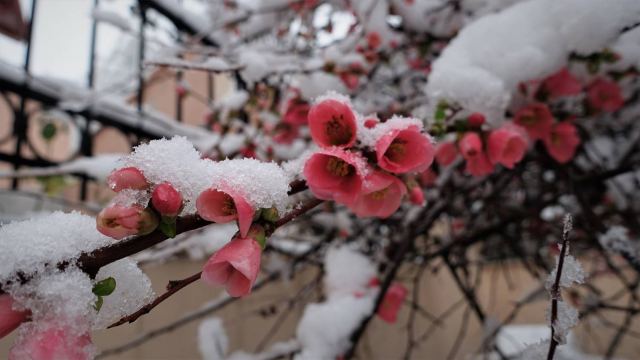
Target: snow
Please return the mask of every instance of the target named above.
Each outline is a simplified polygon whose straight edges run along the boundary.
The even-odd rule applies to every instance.
[[[132,30],[130,22],[125,18],[115,12],[100,9],[96,8],[92,11],[91,15],[96,21],[101,22],[107,23],[116,27],[123,31],[128,32]]]
[[[198,328],[198,347],[203,360],[220,360],[224,359],[228,349],[229,344],[229,340],[227,336],[221,319],[216,317],[211,317],[202,321]]]
[[[58,166],[29,168],[25,169],[0,171],[0,178],[5,177],[25,177],[48,176],[76,173],[83,173],[104,182],[112,170],[118,167],[118,162],[123,154],[102,154],[89,157],[81,157],[59,165]]]
[[[576,284],[584,284],[586,276],[580,262],[571,255],[566,255],[564,261],[559,286],[565,288],[571,287]],[[547,279],[545,285],[548,291],[551,289],[556,280],[558,264],[559,264],[559,257],[556,257],[556,265]]]
[[[410,127],[415,127],[422,131],[423,127],[423,123],[419,119],[403,117],[395,115],[384,123],[380,123],[373,128],[369,129],[364,126],[365,117],[360,117],[358,123],[358,130],[357,135],[358,139],[363,145],[375,150],[375,143],[382,137],[396,130],[404,130]],[[435,141],[427,134],[423,134],[433,142]]]
[[[330,296],[351,295],[355,293],[363,293],[367,290],[367,286],[371,279],[377,276],[377,272],[374,265],[368,257],[356,251],[345,245],[346,246],[334,247],[327,250],[324,261],[325,267],[325,275],[324,280],[327,292]]]
[[[292,85],[300,89],[301,95],[303,99],[310,101],[330,91],[334,91],[338,93],[347,93],[347,89],[339,78],[334,75],[323,72],[314,72],[310,74],[300,74],[292,79]]]
[[[141,270],[134,261],[129,258],[126,258],[110,264],[100,269],[96,276],[96,281],[100,281],[109,277],[113,277],[116,281],[116,286],[115,290],[111,295],[104,297],[102,306],[94,322],[93,329],[104,329],[121,318],[136,311],[145,305],[151,302],[155,297],[149,278]]]
[[[89,252],[93,250],[110,244],[113,240],[97,232],[94,218],[75,212],[69,213],[55,212],[49,215],[19,222],[14,222],[0,227],[0,284],[16,279],[16,274],[20,272],[25,275],[41,273],[52,266],[63,261],[74,262],[82,252]]]
[[[434,103],[441,99],[452,101],[471,111],[483,111],[489,120],[501,119],[511,99],[511,94],[520,82],[546,76],[561,68],[566,62],[570,53],[588,54],[601,49],[616,39],[620,30],[636,21],[640,13],[640,2],[633,0],[621,0],[613,2],[596,0],[528,0],[514,5],[498,13],[485,16],[464,27],[434,63],[426,89]]]
[[[554,339],[560,344],[565,344],[567,340],[567,336],[571,328],[577,325],[579,318],[579,314],[577,310],[566,303],[562,301],[558,301],[557,315],[557,319],[554,321],[553,326],[555,331],[554,334]],[[547,315],[547,319],[550,319],[550,308]]]
[[[300,360],[331,359],[335,358],[347,350],[350,344],[349,337],[354,329],[359,325],[361,321],[373,311],[374,303],[374,298],[370,296],[365,296],[358,298],[351,296],[344,296],[327,302],[308,304],[298,325],[296,335],[303,349],[295,358]]]
[[[219,99],[215,101],[214,108],[228,111],[233,110],[238,110],[242,108],[245,104],[249,98],[249,93],[243,90],[239,90],[230,93]]]

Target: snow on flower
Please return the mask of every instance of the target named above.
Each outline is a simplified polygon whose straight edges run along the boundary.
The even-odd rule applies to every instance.
[[[18,327],[28,316],[29,312],[24,310],[18,310],[14,308],[14,300],[10,295],[4,294],[0,296],[0,339],[4,337],[10,333]]]

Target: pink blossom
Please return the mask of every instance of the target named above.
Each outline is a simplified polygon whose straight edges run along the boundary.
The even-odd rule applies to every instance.
[[[484,115],[483,114],[478,112],[473,112],[475,113],[470,114],[468,118],[468,122],[469,126],[478,128],[480,127],[484,124],[486,120]]]
[[[299,134],[299,126],[288,122],[283,121],[277,124],[274,128],[272,137],[273,141],[279,144],[283,144],[287,145],[292,143],[298,138]]]
[[[340,78],[344,84],[349,90],[356,90],[359,84],[359,74],[349,71],[342,71],[339,75]]]
[[[408,128],[400,130],[396,129],[390,131],[377,140],[375,146],[377,160],[378,164],[382,169],[395,173],[404,173],[418,171],[422,170],[429,166],[433,161],[435,151],[428,137],[422,134],[416,126],[409,126]]]
[[[401,308],[408,293],[408,291],[406,287],[400,283],[393,283],[389,288],[385,294],[382,302],[377,310],[377,315],[384,321],[388,323],[395,323],[397,320],[397,316]]]
[[[528,145],[528,142],[524,130],[509,122],[501,127],[492,131],[489,135],[488,139],[487,150],[489,158],[493,164],[499,163],[510,169],[514,167],[516,163],[520,162],[524,156]]]
[[[332,200],[344,204],[351,204],[361,191],[365,174],[363,174],[366,165],[365,161],[359,153],[351,152],[337,148],[330,148],[314,153],[306,162],[303,171],[304,176],[311,191],[317,198],[325,200]]]
[[[310,109],[308,118],[311,135],[315,143],[322,147],[329,147],[333,146],[344,147],[350,147],[355,143],[357,127],[356,122],[356,117],[349,105],[337,100],[332,99],[328,99],[316,104]]]
[[[10,333],[20,325],[27,317],[29,315],[29,311],[18,311],[13,309],[14,301],[12,297],[6,294],[2,294],[4,295],[0,295],[0,339],[4,337]]]
[[[368,46],[372,49],[376,49],[381,45],[382,41],[382,39],[379,33],[375,31],[374,31],[367,34],[366,38]]]
[[[443,166],[447,166],[453,162],[458,156],[458,151],[454,142],[444,142],[440,143],[436,146],[435,153],[435,159],[439,165]]]
[[[371,117],[364,120],[364,127],[370,129],[371,129],[378,125],[381,122],[376,118]]]
[[[307,119],[310,108],[310,106],[307,102],[302,100],[298,98],[294,98],[289,100],[287,104],[287,108],[283,117],[283,122],[294,125],[298,126],[307,124]]]
[[[256,240],[249,238],[237,238],[232,240],[218,251],[208,260],[203,269],[201,277],[204,282],[211,285],[225,285],[227,292],[234,297],[241,297],[249,294],[260,270],[260,263],[262,250],[260,245]]]
[[[574,124],[568,121],[566,121],[555,124],[548,136],[543,141],[548,152],[554,159],[560,163],[565,163],[573,159],[577,148],[581,141]]]
[[[409,195],[409,199],[413,205],[423,205],[425,201],[424,194],[423,190],[418,186],[415,186],[410,190]]]
[[[158,226],[158,220],[152,211],[146,209],[139,205],[125,206],[114,204],[103,209],[98,215],[96,219],[97,226],[97,230],[103,234],[118,240],[128,236],[137,235],[144,235],[152,232]]]
[[[148,188],[149,184],[140,170],[134,167],[127,167],[125,168],[117,169],[111,173],[107,179],[108,186],[114,191],[119,192],[124,189],[128,189],[143,190]]]
[[[436,182],[437,178],[437,174],[430,168],[429,168],[425,170],[421,172],[420,171],[419,178],[420,184],[425,187],[427,187],[434,186]]]
[[[59,327],[51,326],[45,329],[34,328],[34,331],[25,336],[21,336],[12,347],[9,354],[9,360],[20,360],[24,359],[35,360],[87,360],[91,358],[92,348],[93,347],[90,335],[88,332],[80,336],[76,335],[75,331],[67,326]]]
[[[361,192],[354,202],[348,207],[359,217],[374,217],[385,218],[393,214],[400,206],[403,197],[407,192],[406,187],[403,182],[394,176],[385,173],[380,171],[376,171],[367,176]]]
[[[475,176],[482,176],[490,174],[493,170],[493,166],[489,160],[488,157],[483,148],[482,140],[478,134],[474,132],[467,132],[460,140],[458,145],[461,153],[466,161],[466,172]]]
[[[603,78],[598,78],[591,83],[588,88],[587,98],[590,106],[597,111],[605,111],[612,112],[617,110],[623,106],[624,100],[619,85],[612,81],[607,80]]]
[[[533,103],[517,111],[514,118],[514,122],[524,128],[532,139],[541,139],[545,138],[551,129],[553,122],[553,117],[547,105],[542,103]]]
[[[241,195],[225,186],[224,189],[219,189],[211,188],[202,192],[198,197],[196,201],[196,206],[198,214],[204,219],[218,223],[225,223],[237,220],[241,236],[246,237],[254,217],[255,211],[254,207],[248,203],[244,196]]]
[[[151,201],[154,208],[162,215],[172,217],[177,215],[181,210],[183,203],[182,195],[169,183],[163,183],[157,186],[156,186],[152,194]]]
[[[545,79],[542,84],[542,88],[547,95],[552,98],[577,95],[582,91],[582,86],[578,80],[570,73],[566,67]]]

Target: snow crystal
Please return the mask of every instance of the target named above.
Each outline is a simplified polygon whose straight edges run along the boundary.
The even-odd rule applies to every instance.
[[[316,104],[320,103],[326,100],[334,100],[345,104],[349,106],[349,107],[353,107],[351,101],[349,97],[341,93],[335,92],[337,91],[330,90],[319,96],[313,101],[315,105]]]
[[[636,258],[638,254],[638,246],[630,241],[628,234],[628,229],[622,226],[614,225],[609,228],[606,233],[599,235],[599,241],[602,246],[606,249],[610,251],[631,255],[635,255]]]
[[[228,348],[229,341],[224,328],[222,320],[216,317],[212,317],[202,321],[198,329],[198,347],[203,360],[220,360],[224,359]]]
[[[110,244],[113,240],[97,232],[94,218],[75,212],[69,213],[55,212],[49,215],[19,222],[14,222],[0,227],[0,284],[14,280],[18,272],[27,275],[45,271],[47,265],[54,265],[64,261],[73,262],[83,252],[89,252],[93,250]]]
[[[579,317],[579,312],[574,308],[562,301],[558,301],[557,315],[557,319],[554,321],[553,326],[555,331],[554,334],[554,339],[560,344],[565,344],[567,336],[571,328],[572,328],[578,323]],[[550,309],[548,309],[547,316],[547,320],[550,320]]]
[[[586,54],[599,50],[615,39],[621,29],[637,20],[640,13],[640,2],[633,0],[622,0],[614,2],[595,0],[529,0],[512,6],[498,13],[482,17],[464,28],[434,63],[427,87],[427,93],[435,100],[442,99],[455,101],[467,109],[486,113],[488,119],[501,119],[504,111],[510,101],[511,93],[520,82],[549,75],[564,65],[571,52]]]
[[[585,274],[580,262],[571,255],[566,255],[564,261],[559,286],[567,289],[575,284],[582,284],[585,280]],[[559,261],[559,257],[556,257],[556,265],[547,279],[545,285],[548,290],[551,289],[556,280],[558,265]]]
[[[363,145],[374,149],[378,139],[394,130],[403,130],[415,125],[420,130],[423,130],[423,124],[419,119],[403,117],[395,115],[383,123],[380,123],[373,128],[369,129],[364,126],[364,117],[360,117],[358,120],[358,131],[357,133],[358,139]],[[427,134],[426,135],[433,143],[433,139]]]
[[[371,279],[377,275],[375,267],[368,257],[346,246],[339,247],[333,247],[327,250],[324,261],[325,269],[325,275],[324,279],[326,288],[330,296],[337,295],[351,295],[358,292],[362,292],[366,291],[367,286]]]
[[[153,300],[155,295],[150,282],[148,278],[137,265],[135,261],[125,258],[101,268],[96,277],[96,281],[100,281],[109,277],[113,277],[116,281],[116,287],[113,293],[103,298],[103,304],[94,323],[94,329],[104,329],[121,318],[136,311]]]
[[[92,306],[97,297],[92,293],[92,283],[90,278],[78,268],[67,268],[64,272],[59,270],[34,278],[26,284],[18,284],[9,286],[8,291],[20,306],[31,311],[33,321],[45,321],[59,319],[86,319],[96,313]]]
[[[349,337],[354,329],[360,324],[363,319],[373,311],[374,303],[373,297],[367,296],[357,298],[353,296],[345,296],[322,303],[314,303],[307,305],[296,332],[297,338],[304,348],[294,359],[333,359],[347,350],[350,344]]]
[[[518,358],[520,360],[537,360],[546,359],[548,354],[549,346],[549,340],[541,340],[541,341],[530,345],[525,348]]]

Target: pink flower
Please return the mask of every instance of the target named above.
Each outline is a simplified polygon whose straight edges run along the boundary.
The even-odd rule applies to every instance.
[[[88,332],[78,337],[73,330],[67,327],[49,327],[43,330],[35,327],[32,333],[31,331],[28,336],[20,336],[9,352],[9,360],[20,360],[24,359],[37,360],[87,360],[91,358],[92,348],[93,347],[90,335]]]
[[[294,125],[298,126],[307,124],[307,119],[310,108],[310,106],[307,102],[302,100],[298,98],[294,98],[289,100],[287,104],[287,108],[283,117],[283,122]]]
[[[247,201],[243,196],[225,187],[221,189],[211,188],[202,192],[198,197],[196,201],[196,206],[198,214],[204,219],[218,223],[225,223],[237,220],[241,236],[246,236],[252,223],[255,210]]]
[[[484,115],[483,114],[478,112],[473,112],[475,113],[470,114],[468,118],[468,122],[469,126],[478,128],[480,127],[484,124],[486,120]]]
[[[333,146],[344,147],[350,147],[355,143],[357,127],[356,122],[356,117],[349,105],[337,100],[332,99],[328,99],[316,104],[310,109],[308,118],[311,135],[315,143],[322,147],[329,147]]]
[[[582,86],[578,80],[570,73],[566,67],[556,73],[548,77],[543,81],[542,86],[543,91],[551,98],[576,95],[582,91]]]
[[[103,234],[118,240],[131,235],[145,235],[152,232],[158,225],[158,219],[151,210],[146,209],[139,205],[125,206],[115,204],[103,209],[98,215],[96,219],[97,226],[97,230]]]
[[[516,112],[514,119],[515,123],[525,128],[527,132],[532,139],[541,139],[545,138],[551,129],[553,122],[553,117],[549,109],[546,104],[538,103],[534,103],[522,108]]]
[[[374,49],[378,48],[381,44],[382,43],[382,39],[379,33],[375,31],[368,33],[366,36],[367,43],[369,47],[369,48]]]
[[[382,302],[377,310],[377,315],[384,321],[388,323],[395,323],[397,320],[397,315],[401,308],[408,293],[408,290],[400,283],[393,283],[389,288],[385,294]]]
[[[424,197],[424,193],[422,189],[418,186],[414,186],[410,191],[409,194],[409,198],[412,204],[417,205],[423,205],[425,201]]]
[[[306,162],[303,171],[304,176],[311,191],[317,198],[325,200],[334,200],[343,204],[351,204],[359,194],[363,184],[366,162],[359,153],[355,153],[336,148],[332,148],[317,152],[310,157]]]
[[[119,192],[124,189],[128,189],[143,190],[148,188],[149,184],[140,170],[134,167],[127,167],[116,170],[111,173],[107,179],[108,186],[114,191]]]
[[[152,194],[151,201],[154,208],[162,215],[172,217],[177,215],[181,210],[183,203],[182,195],[169,183],[163,183],[157,186],[156,186]]]
[[[0,295],[0,339],[4,337],[10,333],[15,329],[26,319],[29,314],[29,311],[18,311],[13,309],[14,301],[12,297],[6,294],[2,294],[4,295]]]
[[[489,135],[487,148],[488,156],[492,163],[498,163],[510,169],[514,167],[516,163],[520,162],[524,156],[528,145],[528,142],[524,131],[515,125],[508,123],[505,125],[492,131]]]
[[[354,202],[348,207],[359,217],[374,217],[385,218],[393,214],[400,206],[403,197],[407,192],[406,187],[403,182],[394,176],[385,173],[380,171],[376,171],[367,176],[361,192]]]
[[[377,140],[375,146],[377,160],[378,164],[382,169],[395,173],[404,173],[423,170],[433,162],[434,154],[433,146],[427,136],[423,135],[417,127],[413,126],[409,126],[408,128],[400,130],[396,129],[390,131]]]
[[[298,138],[299,134],[299,126],[288,122],[283,121],[277,124],[274,129],[272,138],[275,142],[279,144],[283,144],[287,145],[292,143],[296,139]]]
[[[554,159],[560,163],[565,163],[571,160],[574,156],[577,148],[581,141],[578,135],[575,125],[570,122],[566,121],[555,124],[548,136],[543,141],[548,152]]]
[[[454,142],[444,142],[440,143],[436,146],[435,153],[435,158],[438,164],[442,166],[447,166],[452,163],[456,159],[458,155],[458,151]]]
[[[262,250],[260,245],[256,240],[249,238],[237,238],[232,240],[218,251],[208,260],[203,269],[201,279],[206,283],[212,285],[225,285],[227,293],[234,297],[241,297],[249,294],[260,270],[260,263]]]
[[[587,98],[590,106],[597,111],[605,111],[612,112],[617,110],[624,105],[624,100],[620,88],[617,83],[602,78],[598,78],[591,83],[588,88]]]
[[[365,128],[371,129],[378,125],[381,122],[376,118],[371,117],[364,120],[364,124]]]
[[[419,180],[421,185],[425,187],[430,187],[435,185],[437,178],[437,174],[430,168],[423,171],[419,174]]]
[[[349,90],[356,90],[359,84],[359,74],[353,72],[347,71],[342,71],[339,75],[340,78],[344,84]]]
[[[468,132],[459,140],[459,148],[462,155],[466,161],[466,172],[475,176],[482,176],[490,174],[493,170],[493,166],[489,160],[487,154],[484,152],[481,138],[476,132]]]

